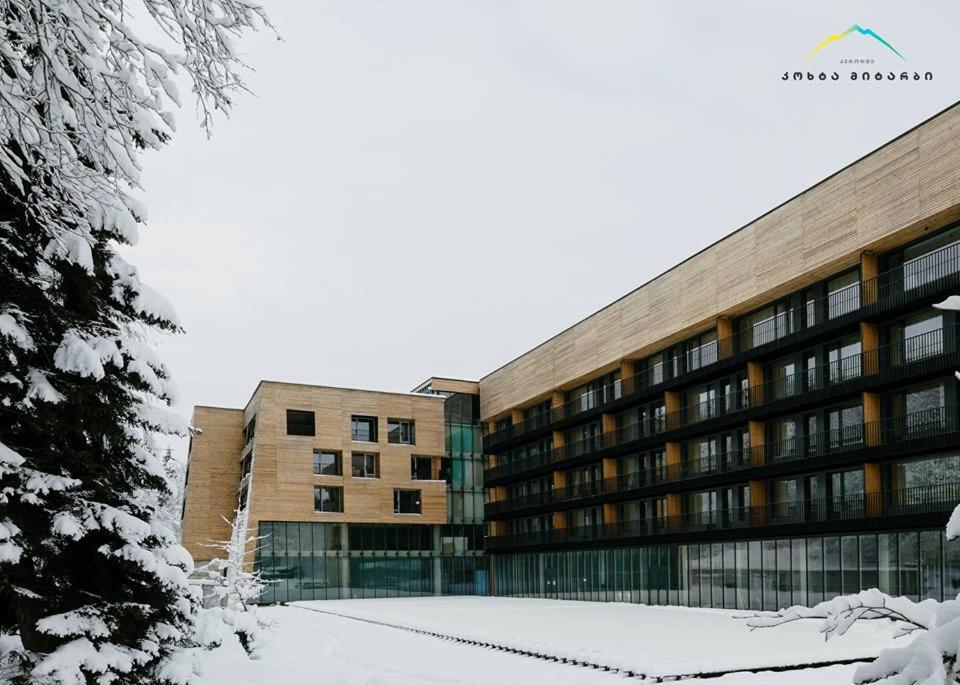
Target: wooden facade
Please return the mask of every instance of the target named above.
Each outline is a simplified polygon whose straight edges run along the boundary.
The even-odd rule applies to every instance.
[[[201,429],[200,433],[191,438],[188,471],[182,519],[182,543],[196,561],[205,561],[215,556],[215,551],[208,546],[212,543],[229,539],[230,527],[223,517],[231,519],[236,508],[241,471],[240,453],[243,448],[244,411],[237,409],[197,406],[193,411],[192,425]]]
[[[231,518],[237,505],[243,458],[252,449],[252,468],[248,489],[250,530],[256,531],[260,521],[359,523],[446,524],[446,483],[440,479],[440,461],[445,452],[443,397],[435,395],[379,392],[263,381],[244,410],[208,410],[198,407],[193,424],[203,432],[192,443],[183,540],[196,560],[211,556],[202,545],[212,539],[225,539],[228,530],[221,517]],[[343,487],[343,513],[314,511],[314,488],[317,484]],[[312,468],[314,449],[337,451],[341,456],[341,476],[315,475]],[[350,474],[353,452],[376,453],[379,458],[379,478],[355,478]],[[287,435],[287,409],[314,412],[315,436]],[[375,416],[378,420],[377,442],[356,442],[351,439],[351,416]],[[414,445],[388,443],[387,418],[414,420]],[[420,490],[421,514],[394,514],[394,489]],[[411,479],[411,456],[429,457],[432,461],[431,480]],[[244,427],[255,418],[253,444],[244,446]]]

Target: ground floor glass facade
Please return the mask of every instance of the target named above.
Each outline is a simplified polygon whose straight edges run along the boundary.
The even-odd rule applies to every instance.
[[[259,602],[266,604],[305,600],[425,596],[441,594],[474,595],[487,593],[487,573],[482,547],[482,526],[303,523],[293,522],[261,522],[255,564],[268,584]]]
[[[773,610],[797,604],[810,606],[839,595],[876,587],[893,596],[903,595],[915,600],[955,598],[960,590],[960,541],[947,542],[942,529],[880,533],[759,540],[492,555],[493,594],[500,596],[540,597],[592,601],[616,601],[651,604],[759,610]]]

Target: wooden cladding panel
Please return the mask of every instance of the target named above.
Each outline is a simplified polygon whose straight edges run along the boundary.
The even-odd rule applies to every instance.
[[[438,458],[444,454],[443,400],[437,396],[397,394],[278,383],[262,383],[259,390],[260,398],[256,432],[250,518],[251,527],[264,520],[319,522],[344,522],[437,524],[446,522],[446,482],[411,480],[411,459],[413,455]],[[339,486],[343,488],[344,511],[340,513],[314,512],[314,485]],[[315,412],[316,436],[291,436],[286,434],[286,409],[301,409]],[[319,476],[313,474],[312,459],[313,449],[340,451],[343,476]],[[379,479],[351,478],[352,452],[370,452],[379,454]],[[351,441],[351,415],[378,416],[378,443]],[[415,445],[391,444],[387,442],[387,418],[414,419]],[[394,488],[421,490],[421,514],[394,514]]]
[[[230,527],[222,518],[232,519],[238,504],[237,490],[241,474],[241,463],[239,459],[243,446],[244,410],[207,407],[195,407],[191,423],[203,432],[192,438],[189,459],[189,475],[185,495],[182,525],[182,543],[195,560],[209,560],[215,551],[205,545],[230,539]]]
[[[864,392],[862,395],[864,422],[866,430],[865,440],[866,444],[871,446],[880,444],[880,423],[881,418],[880,397],[877,393]]]
[[[755,466],[762,466],[765,462],[765,455],[763,446],[766,440],[765,433],[765,427],[763,421],[748,421],[748,427],[751,449],[751,463]]]
[[[481,415],[494,417],[572,382],[615,367],[619,359],[645,356],[686,335],[714,326],[718,315],[734,316],[858,263],[861,251],[882,252],[911,240],[960,216],[960,108],[955,106],[692,257],[605,308],[481,379]]]
[[[872,375],[878,373],[879,369],[879,361],[878,352],[880,344],[880,335],[879,326],[873,323],[861,322],[860,326],[861,330],[861,338],[863,357],[863,373],[866,375]]]
[[[756,406],[765,402],[764,393],[765,388],[764,383],[764,368],[762,363],[756,362],[748,362],[747,366],[748,374],[748,382],[750,397],[750,406]]]
[[[432,377],[413,390],[417,393],[423,388],[429,385],[434,392],[446,392],[479,395],[479,386],[477,381]]]

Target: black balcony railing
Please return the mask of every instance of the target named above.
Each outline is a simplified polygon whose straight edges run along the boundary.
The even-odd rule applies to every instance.
[[[487,550],[546,545],[566,545],[570,543],[633,540],[668,535],[690,535],[693,540],[698,534],[717,532],[735,535],[737,530],[759,535],[775,534],[776,529],[790,529],[790,533],[807,530],[828,529],[833,532],[863,527],[872,522],[881,522],[884,527],[896,526],[898,520],[911,525],[943,525],[947,516],[960,501],[960,483],[945,483],[918,487],[837,497],[779,502],[720,510],[690,512],[677,515],[599,524],[592,526],[557,528],[538,532],[488,536],[485,543]]]
[[[670,382],[682,381],[685,377],[760,348],[770,347],[775,348],[781,343],[790,344],[793,334],[846,320],[867,307],[888,308],[899,306],[936,293],[948,285],[960,285],[960,245],[951,245],[868,279],[779,313],[726,337],[698,348],[695,363],[690,363],[690,352],[667,359],[663,365],[593,390],[537,415],[498,431],[487,433],[483,437],[486,449],[581,414],[600,409],[626,397],[649,392]],[[679,375],[667,377],[666,369],[684,368]]]
[[[785,376],[774,378],[745,392],[688,406],[679,411],[647,418],[642,421],[622,426],[611,432],[568,444],[550,451],[488,468],[484,477],[492,479],[523,472],[550,463],[556,463],[607,447],[617,446],[690,426],[708,419],[735,414],[756,407],[807,395],[815,396],[829,390],[841,391],[845,385],[891,372],[912,373],[935,362],[940,364],[948,355],[960,357],[954,346],[960,327],[954,326],[932,331]]]
[[[750,471],[785,471],[837,463],[842,455],[860,458],[869,456],[871,452],[882,452],[886,456],[894,456],[915,447],[921,440],[926,448],[951,448],[960,432],[960,405],[948,405],[881,420],[854,424],[812,434],[796,435],[786,439],[668,464],[661,464],[635,472],[614,476],[582,486],[555,489],[526,496],[487,503],[485,511],[488,516],[597,496],[640,491],[649,488],[669,489],[669,485],[702,478],[714,479],[719,474],[734,473],[743,478],[751,477]]]

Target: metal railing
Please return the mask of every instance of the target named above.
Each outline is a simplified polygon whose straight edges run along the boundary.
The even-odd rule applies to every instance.
[[[633,472],[610,477],[581,486],[546,490],[532,495],[486,503],[485,513],[491,515],[589,497],[634,491],[726,473],[763,469],[779,465],[835,459],[841,454],[880,449],[891,451],[911,446],[918,440],[941,442],[940,438],[955,437],[960,431],[960,405],[949,405],[870,422],[863,422],[817,433],[796,435],[787,439],[714,454],[694,459],[685,459],[673,464],[663,464]],[[942,441],[945,448],[949,447],[946,441]]]
[[[552,545],[652,537],[670,534],[694,534],[707,532],[786,528],[816,529],[823,523],[833,531],[862,526],[865,522],[881,520],[888,526],[896,519],[908,520],[914,524],[942,525],[946,517],[960,501],[960,482],[815,499],[774,502],[763,505],[704,511],[579,527],[567,527],[537,532],[487,536],[485,546],[486,550],[543,545]]]
[[[952,343],[959,331],[956,325],[908,338],[793,374],[769,380],[745,392],[737,392],[735,398],[728,397],[697,404],[679,411],[648,418],[643,421],[618,427],[614,431],[553,449],[547,460],[533,458],[520,460],[509,467],[492,467],[486,470],[486,478],[496,478],[535,468],[545,463],[555,463],[599,449],[623,444],[692,425],[707,419],[729,415],[766,404],[831,389],[842,389],[843,384],[895,370],[907,371],[950,353],[957,354]]]

